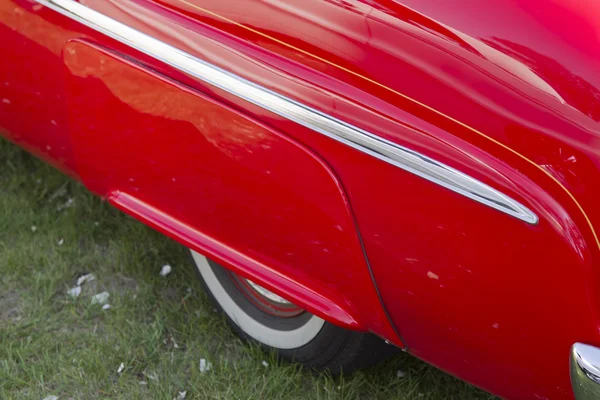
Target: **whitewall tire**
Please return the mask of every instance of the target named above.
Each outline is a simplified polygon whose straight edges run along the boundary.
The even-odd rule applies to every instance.
[[[254,283],[237,275],[196,252],[191,251],[193,262],[210,297],[219,311],[224,314],[228,322],[236,332],[243,339],[257,343],[267,350],[274,350],[280,358],[291,361],[297,361],[311,368],[325,369],[335,373],[346,372],[372,364],[378,360],[396,352],[395,348],[374,335],[346,330],[333,325]]]

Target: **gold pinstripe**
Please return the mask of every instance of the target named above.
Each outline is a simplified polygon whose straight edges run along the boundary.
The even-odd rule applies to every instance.
[[[590,219],[583,208],[571,192],[556,178],[550,173],[532,160],[522,154],[499,141],[468,125],[425,104],[381,83],[335,63],[262,32],[230,19],[185,0],[175,0],[202,12],[210,15],[268,39],[300,53],[323,62],[327,64],[364,80],[388,91],[402,98],[420,106],[459,125],[476,134],[483,137],[515,155],[532,165],[542,172],[558,185],[571,199],[582,214],[588,224],[596,243],[597,248],[600,250],[600,241],[592,223]]]

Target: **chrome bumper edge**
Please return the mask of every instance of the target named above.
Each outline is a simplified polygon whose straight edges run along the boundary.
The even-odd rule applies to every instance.
[[[570,368],[570,372],[572,387],[576,400],[596,400],[600,399],[600,348],[580,343],[576,343],[571,347]]]

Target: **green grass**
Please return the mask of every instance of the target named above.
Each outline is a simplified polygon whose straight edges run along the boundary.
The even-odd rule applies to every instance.
[[[406,354],[402,354],[380,366],[345,377],[316,376],[296,365],[277,363],[272,356],[241,342],[213,310],[195,277],[182,246],[128,217],[88,193],[84,187],[4,140],[0,140],[0,399],[41,399],[53,393],[63,399],[174,399],[179,391],[187,391],[187,399],[487,399],[492,397]],[[93,271],[98,280],[83,285],[82,294],[75,300],[65,294],[79,275]],[[107,290],[111,309],[103,310],[90,302],[91,295]],[[203,357],[214,365],[210,371],[201,374],[198,363]],[[173,266],[173,272],[165,278],[158,275],[159,269],[167,263]],[[122,362],[125,367],[120,375],[116,371]],[[63,208],[70,198],[74,201],[70,207]],[[396,377],[399,370],[405,373],[405,377]]]

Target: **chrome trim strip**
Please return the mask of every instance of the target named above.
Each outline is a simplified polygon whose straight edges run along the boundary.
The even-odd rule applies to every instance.
[[[596,347],[587,345],[580,343],[576,343],[571,347],[570,367],[570,371],[572,387],[576,400],[595,400],[600,399],[600,349]]]
[[[537,215],[520,203],[487,185],[461,172],[431,158],[382,138],[269,90],[211,64],[91,9],[73,0],[36,0],[37,2],[169,65],[183,72],[256,105],[362,152],[500,211],[534,225],[539,221]]]

